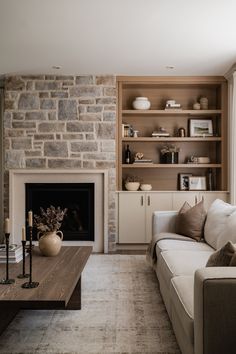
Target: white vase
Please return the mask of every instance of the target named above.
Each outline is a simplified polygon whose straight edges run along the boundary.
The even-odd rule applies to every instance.
[[[42,231],[38,232],[37,236],[39,243],[39,248],[41,252],[44,256],[56,256],[59,252],[62,246],[63,234],[61,231],[57,231],[47,232],[43,233]]]
[[[134,101],[133,102],[133,108],[137,110],[148,110],[150,108],[151,104],[147,97],[136,97]]]

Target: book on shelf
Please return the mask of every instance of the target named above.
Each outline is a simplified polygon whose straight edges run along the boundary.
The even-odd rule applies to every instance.
[[[148,163],[152,163],[154,162],[150,159],[135,159],[133,163],[136,164],[143,164]]]
[[[122,135],[123,139],[125,137],[129,137],[130,135],[130,124],[123,123],[122,126]]]
[[[167,107],[166,106],[165,111],[170,112],[181,112],[182,110],[182,108],[171,107]]]
[[[159,133],[152,133],[152,137],[155,137],[153,138],[158,137],[170,137],[170,134],[168,133],[161,132]]]
[[[169,104],[166,104],[166,108],[181,108],[181,104],[177,103],[173,103]]]

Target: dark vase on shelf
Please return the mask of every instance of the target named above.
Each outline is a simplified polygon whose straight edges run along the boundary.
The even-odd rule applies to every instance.
[[[214,180],[213,171],[210,167],[207,172],[207,177],[208,189],[209,191],[213,191],[214,189]]]
[[[178,152],[167,152],[163,154],[161,154],[160,158],[160,162],[164,164],[178,164]]]
[[[125,164],[131,164],[132,163],[131,160],[131,152],[129,148],[129,146],[128,144],[125,150]]]

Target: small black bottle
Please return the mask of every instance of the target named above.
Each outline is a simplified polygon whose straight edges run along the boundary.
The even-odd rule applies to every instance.
[[[129,145],[127,145],[125,152],[125,163],[127,164],[131,164],[131,152],[129,148]]]
[[[213,184],[213,172],[211,168],[209,168],[208,171],[207,175],[208,179],[208,190],[211,191],[214,189]]]

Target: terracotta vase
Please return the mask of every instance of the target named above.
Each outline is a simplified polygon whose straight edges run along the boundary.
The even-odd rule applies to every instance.
[[[39,248],[41,252],[44,256],[56,256],[59,252],[61,248],[62,244],[63,237],[63,233],[60,231],[46,232],[44,233],[40,231],[41,232],[38,232],[37,236],[39,243]]]

